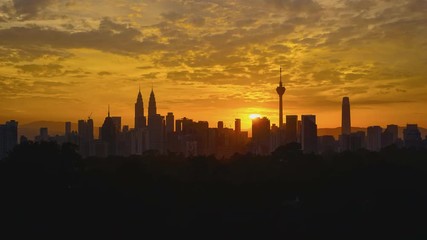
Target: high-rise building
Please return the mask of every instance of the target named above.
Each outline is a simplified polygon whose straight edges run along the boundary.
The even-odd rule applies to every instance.
[[[301,139],[302,150],[307,153],[310,153],[317,152],[317,131],[316,116],[314,115],[302,115]]]
[[[65,136],[69,136],[71,133],[71,122],[65,122]]]
[[[224,127],[224,122],[222,121],[218,121],[217,126],[218,129],[223,129]]]
[[[110,115],[110,110],[108,110],[108,115],[105,119],[101,129],[101,135],[100,133],[101,138],[100,140],[105,143],[106,143],[108,155],[116,155],[117,153],[117,133],[116,126],[113,120]]]
[[[158,114],[157,113],[157,109],[155,95],[153,89],[152,90],[150,96],[149,102],[148,117],[148,131],[149,141],[148,145],[150,150],[156,150],[162,153],[163,153],[164,149],[164,117]]]
[[[156,104],[155,95],[153,90],[152,88],[152,92],[151,90],[149,101],[148,114],[149,118],[151,116],[153,116],[157,114],[157,108]]]
[[[351,132],[351,127],[350,108],[350,104],[349,97],[344,97],[342,101],[342,134],[344,134],[349,135]]]
[[[40,128],[40,130],[39,135],[37,139],[38,142],[49,141],[50,138],[48,133],[48,129],[47,127],[44,127]]]
[[[138,129],[146,127],[146,118],[144,115],[144,108],[142,96],[140,89],[139,90],[136,103],[135,104],[135,129]]]
[[[18,122],[14,120],[10,120],[12,121],[9,121],[4,124],[0,125],[0,159],[6,157],[8,152],[12,151],[14,147],[18,144]]]
[[[262,118],[256,118],[252,120],[252,136],[253,152],[257,154],[260,154],[265,155],[270,153],[271,152],[270,141],[270,121],[268,118],[264,117]]]
[[[166,117],[166,133],[169,134],[174,132],[175,130],[174,124],[175,124],[174,116],[172,112],[169,112]]]
[[[398,137],[398,126],[396,125],[388,125],[384,132],[382,134],[382,147],[386,147],[397,143]]]
[[[298,142],[297,141],[298,123],[298,116],[296,115],[287,115],[286,118],[286,132],[285,130],[286,138],[285,136],[286,143]]]
[[[121,117],[119,116],[115,116],[111,117],[113,121],[113,122],[115,125],[116,130],[119,134],[121,131]]]
[[[420,145],[422,140],[420,130],[419,132],[418,125],[416,124],[407,124],[406,128],[403,130],[405,147],[413,148],[414,147],[419,147]]]
[[[279,95],[279,126],[277,127],[282,128],[283,126],[283,99],[282,99],[284,94],[286,90],[287,89],[283,86],[282,79],[282,69],[280,66],[280,80],[279,85],[276,89],[277,94]]]
[[[241,119],[235,119],[235,132],[238,134],[242,133],[241,132]]]
[[[144,151],[148,150],[149,149],[148,144],[149,140],[148,129],[146,128],[141,128],[137,129],[135,129],[131,132],[130,136],[131,138],[131,146],[130,153],[134,155],[142,155]]]
[[[270,150],[273,151],[278,148],[282,144],[281,137],[281,133],[279,128],[276,124],[272,124],[270,131]]]
[[[382,136],[382,128],[379,126],[372,126],[367,128],[367,149],[371,151],[380,151],[382,146],[381,142]]]
[[[181,133],[182,131],[182,120],[176,120],[175,123],[176,129],[176,133]]]
[[[78,123],[78,134],[79,150],[80,154],[84,157],[91,156],[95,155],[94,154],[95,149],[94,144],[94,130],[93,121],[92,119],[88,119],[87,121],[83,120],[79,120]]]

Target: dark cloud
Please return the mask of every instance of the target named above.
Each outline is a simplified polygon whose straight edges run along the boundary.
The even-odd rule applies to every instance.
[[[39,65],[35,64],[27,64],[25,65],[18,65],[14,67],[18,69],[19,69],[19,73],[31,74],[32,76],[37,77],[53,77],[63,75],[63,66],[56,64]]]
[[[2,62],[15,63],[25,61],[31,61],[47,56],[56,57],[59,61],[73,56],[72,54],[66,51],[63,51],[49,47],[36,46],[30,45],[22,45],[20,46],[16,46],[0,47],[0,54],[2,57]]]
[[[316,2],[312,0],[264,0],[266,3],[274,6],[278,8],[288,10],[294,12],[305,12],[309,13],[316,12],[321,10],[321,6]]]
[[[370,9],[376,5],[378,4],[375,1],[371,0],[347,0],[346,3],[346,7],[350,8],[352,10],[356,11],[356,12],[369,10]]]
[[[24,27],[14,27],[0,30],[0,45],[16,48],[34,46],[49,46],[55,48],[86,48],[97,49],[103,51],[130,55],[134,54],[150,52],[152,47],[156,47],[161,44],[149,39],[146,41],[140,41],[137,39],[142,39],[142,35],[138,30],[131,28],[124,24],[119,24],[115,23],[108,18],[104,18],[100,23],[99,28],[95,30],[83,32],[78,32],[72,33],[35,25]]]
[[[421,12],[421,13],[425,14],[427,10],[427,1],[425,0],[408,0],[408,2],[406,6],[409,11],[417,12]]]
[[[54,1],[52,0],[13,0],[13,5],[15,10],[17,14],[20,18],[25,19],[31,18],[38,15],[41,10],[46,7]]]
[[[112,75],[112,73],[107,71],[102,71],[97,73],[99,74],[97,75],[102,76],[107,76]]]

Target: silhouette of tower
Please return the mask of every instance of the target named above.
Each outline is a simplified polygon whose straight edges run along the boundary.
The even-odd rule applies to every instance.
[[[108,155],[116,155],[117,151],[117,141],[116,143],[117,134],[116,125],[115,125],[113,120],[110,115],[110,108],[108,108],[108,115],[105,119],[101,129],[101,140],[107,144],[108,148]]]
[[[282,83],[282,69],[280,66],[280,80],[279,85],[276,89],[276,91],[279,96],[279,128],[282,128],[283,126],[283,103],[282,98],[286,90]]]
[[[382,137],[381,139],[382,132],[382,128],[379,126],[371,126],[367,128],[367,149],[371,151],[379,151],[381,150],[382,142],[381,144]]]
[[[286,143],[298,142],[297,141],[298,123],[298,116],[296,115],[287,115],[286,118],[286,132],[285,130],[286,138]]]
[[[270,128],[270,121],[268,118],[264,117],[262,118],[256,118],[252,120],[252,134],[253,152],[257,154],[265,155],[270,153],[270,133],[271,135]]]
[[[144,115],[144,108],[142,96],[140,89],[139,90],[136,103],[135,104],[135,129],[140,129],[146,127],[146,119]]]
[[[241,119],[235,119],[235,132],[238,134],[242,133],[241,132]]]
[[[148,114],[149,118],[151,116],[153,116],[157,114],[157,110],[155,97],[153,89],[152,88],[152,92],[151,90],[149,101]]]
[[[175,123],[174,116],[172,112],[169,112],[166,117],[166,133],[173,133],[175,129],[174,125]]]
[[[302,148],[305,153],[313,153],[317,151],[317,131],[316,116],[314,115],[302,115],[301,119],[302,123],[301,134],[301,140]]]
[[[4,124],[0,124],[0,159],[1,159],[6,156],[8,152],[12,151],[14,147],[18,144],[18,122],[13,120],[12,120],[10,121],[9,121]]]
[[[342,134],[349,135],[351,132],[351,127],[350,110],[350,106],[349,97],[344,97],[342,103]]]
[[[152,90],[150,94],[148,112],[148,123],[149,147],[148,149],[152,150],[156,150],[160,152],[163,152],[164,144],[164,129],[165,131],[164,117],[158,114],[157,115],[157,110],[155,97],[153,89]]]
[[[87,121],[83,120],[79,120],[78,123],[78,133],[79,151],[82,156],[85,157],[89,156],[94,155],[94,136],[93,132],[94,128],[92,119],[88,118],[88,120]]]

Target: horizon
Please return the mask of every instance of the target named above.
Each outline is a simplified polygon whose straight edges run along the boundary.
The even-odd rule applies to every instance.
[[[16,121],[21,125],[28,125],[41,122],[55,123],[59,123],[64,124],[67,122],[71,122],[72,125],[77,125],[77,121],[80,120],[88,120],[86,119],[79,119],[75,121],[61,121],[41,120],[36,120],[28,122],[20,122],[19,120],[15,119],[4,119],[0,118],[2,122],[9,121]],[[401,125],[390,123],[391,124],[381,125],[360,126],[351,126],[352,130],[354,128],[360,128],[365,129],[372,126],[379,126],[383,128],[387,127],[387,125],[396,125],[400,128],[404,128],[408,124],[417,124],[419,128],[427,129],[427,127],[422,126],[416,123],[412,123],[408,122],[407,124]],[[331,127],[319,127],[318,125],[318,129],[338,129],[342,128],[341,126]],[[211,125],[211,122],[209,122],[209,127],[211,128],[215,128],[217,123],[218,122],[216,122]],[[234,129],[234,126],[224,124],[225,127]],[[195,119],[191,119],[196,122],[200,121],[204,121],[203,120]],[[94,125],[94,127],[102,127],[102,124],[98,125]],[[242,130],[251,130],[251,128],[242,128]],[[298,115],[300,121],[300,119],[301,115]],[[112,115],[112,117],[117,117],[114,115]],[[185,118],[183,117],[181,118],[177,118],[180,119]],[[131,125],[130,127],[129,125],[130,129],[132,129]],[[90,118],[93,120],[95,119]],[[121,116],[116,116],[119,117]],[[126,125],[128,124],[123,124]]]

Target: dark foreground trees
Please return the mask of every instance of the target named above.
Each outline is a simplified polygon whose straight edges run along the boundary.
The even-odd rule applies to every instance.
[[[82,237],[88,234],[96,237],[123,238],[128,236],[147,237],[177,236],[204,238],[258,237],[266,239],[276,238],[309,239],[324,237],[348,239],[397,237],[408,239],[425,239],[427,235],[426,221],[427,211],[427,152],[420,150],[407,150],[390,147],[377,154],[366,151],[341,153],[325,157],[302,154],[298,145],[290,145],[279,148],[271,156],[235,155],[229,160],[218,160],[211,156],[186,159],[179,155],[164,156],[152,154],[141,156],[81,159],[72,145],[59,146],[53,143],[31,144],[19,145],[9,157],[0,163],[1,218],[2,222],[0,235],[48,235],[60,238],[69,237]]]

